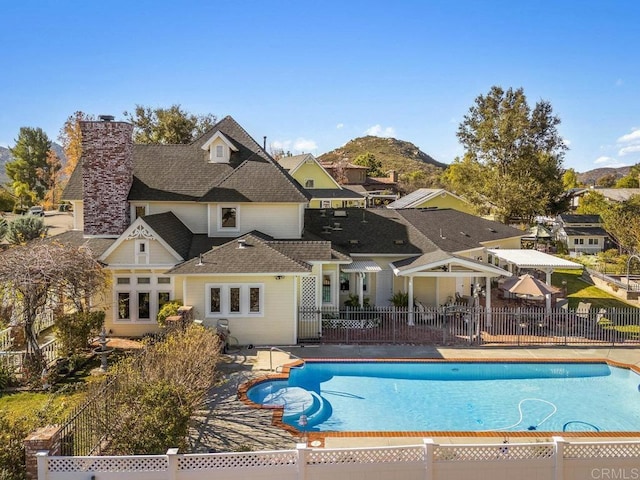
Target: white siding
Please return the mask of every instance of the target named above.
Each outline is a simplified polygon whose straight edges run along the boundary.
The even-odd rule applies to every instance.
[[[82,231],[84,228],[84,218],[83,201],[72,201],[71,203],[73,206],[73,225],[72,230],[78,230]]]
[[[124,240],[105,260],[110,266],[121,265],[133,265],[137,263],[135,257],[136,253],[135,247],[136,240]],[[148,240],[148,262],[143,265],[174,265],[180,262],[171,253],[167,251],[163,245],[157,241],[153,240]]]
[[[301,217],[298,203],[284,204],[240,203],[236,204],[239,210],[237,218],[239,230],[231,230],[227,231],[218,229],[218,204],[210,204],[210,236],[224,236],[235,237],[256,230],[274,237],[290,239],[300,238],[302,229]],[[225,206],[231,206],[235,204],[225,204]]]
[[[194,202],[154,202],[149,204],[149,214],[156,214],[171,211],[194,233],[203,234],[207,234],[207,205]]]
[[[296,321],[294,303],[294,282],[298,281],[297,277],[288,276],[278,281],[273,275],[265,276],[227,276],[193,277],[187,279],[186,292],[181,292],[184,297],[184,304],[194,306],[196,318],[203,320],[206,326],[215,327],[217,323],[217,318],[206,316],[207,309],[206,300],[206,284],[262,284],[264,299],[264,315],[257,317],[245,317],[232,315],[222,316],[228,320],[230,332],[243,345],[276,345],[296,343],[295,333]],[[175,277],[173,285],[180,285],[184,277]]]

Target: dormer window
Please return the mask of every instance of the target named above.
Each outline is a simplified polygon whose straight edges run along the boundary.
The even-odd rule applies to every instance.
[[[203,144],[202,149],[209,152],[209,163],[228,163],[230,160],[232,152],[238,151],[237,147],[223,134],[219,130],[211,136],[212,137]]]

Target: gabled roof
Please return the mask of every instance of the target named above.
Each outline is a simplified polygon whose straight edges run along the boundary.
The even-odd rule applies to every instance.
[[[198,257],[177,266],[170,270],[168,274],[255,274],[278,273],[306,273],[311,271],[311,262],[338,260],[349,262],[349,259],[332,251],[330,242],[321,242],[272,240],[258,232],[252,232],[214,248]]]
[[[307,197],[303,190],[264,150],[232,117],[227,116],[189,145],[133,145],[134,181],[128,196],[130,201],[202,201],[218,202],[216,195],[222,195],[222,201],[278,202],[307,202]],[[233,147],[229,163],[211,163],[208,159],[208,153],[201,148],[219,131]],[[83,200],[82,159],[71,176],[63,195],[65,200]],[[233,175],[241,166],[243,172],[237,176]],[[262,192],[258,186],[266,186]]]
[[[115,241],[109,248],[102,253],[100,260],[104,261],[125,241],[139,238],[150,239],[154,240],[161,244],[170,254],[174,256],[177,262],[185,260],[188,253],[192,232],[171,212],[166,212],[136,219]],[[157,231],[154,227],[158,227]]]
[[[437,188],[420,188],[393,202],[386,206],[389,208],[395,209],[406,208],[412,208],[418,206],[431,199],[444,194],[455,198],[463,202],[468,203],[467,201],[456,195],[443,189]]]
[[[286,170],[291,174],[302,164],[310,157],[315,159],[311,153],[297,155],[281,157],[278,161],[279,165]]]
[[[185,225],[171,212],[164,212],[166,213],[155,214],[142,217],[142,221],[146,223],[155,232],[177,253],[181,256],[183,260],[188,259],[190,249],[193,235],[190,229]]]
[[[439,277],[446,276],[446,273],[451,273],[455,275],[459,270],[478,272],[492,276],[509,276],[511,274],[500,267],[480,261],[444,252],[440,250],[419,256],[401,260],[391,263],[396,275],[405,275],[418,272],[424,273],[430,270],[439,269],[434,275]]]

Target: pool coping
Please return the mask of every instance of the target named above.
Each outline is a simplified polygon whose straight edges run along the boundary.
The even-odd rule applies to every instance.
[[[257,404],[249,399],[247,393],[250,388],[266,381],[288,379],[291,369],[297,368],[308,362],[341,363],[361,363],[366,362],[389,363],[550,363],[575,363],[582,364],[601,363],[620,368],[628,369],[640,375],[640,367],[634,365],[603,358],[578,359],[556,358],[533,359],[513,358],[493,358],[489,359],[463,358],[441,359],[423,358],[315,358],[298,359],[281,367],[282,371],[278,373],[271,373],[249,380],[238,387],[237,398],[250,408],[266,410],[273,410],[272,425],[286,431],[295,436],[303,438],[314,446],[324,446],[325,438],[362,438],[366,437],[377,438],[415,437],[496,438],[514,437],[519,438],[549,438],[554,436],[588,438],[615,438],[640,437],[640,431],[606,432],[536,432],[531,431],[511,432],[444,431],[368,431],[348,432],[326,431],[303,431],[283,422],[284,406],[268,406]]]

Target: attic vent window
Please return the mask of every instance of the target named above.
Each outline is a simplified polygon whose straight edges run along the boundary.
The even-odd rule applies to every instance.
[[[405,240],[401,239],[396,239],[395,241],[394,239],[394,244],[397,245],[403,245],[405,244]]]
[[[336,217],[347,217],[347,212],[344,210],[335,210],[333,216]]]

